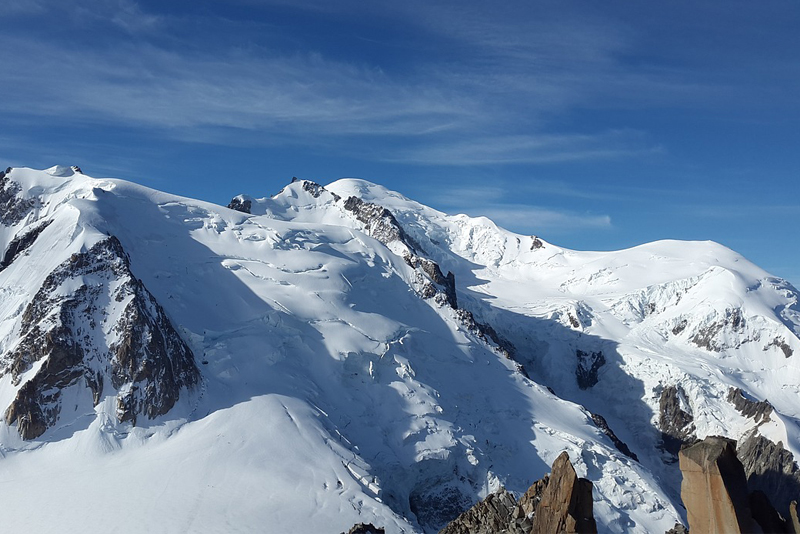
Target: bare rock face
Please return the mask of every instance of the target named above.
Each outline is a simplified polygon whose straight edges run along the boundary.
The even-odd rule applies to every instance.
[[[13,226],[19,222],[37,205],[38,199],[32,198],[21,198],[19,194],[20,192],[20,186],[9,178],[12,168],[8,167],[5,171],[0,171],[0,224],[7,226]]]
[[[403,242],[413,252],[421,251],[420,245],[405,231],[391,212],[382,206],[364,201],[357,197],[350,196],[344,203],[344,208],[353,214],[358,220],[364,224],[366,233],[372,237],[385,244],[395,241]]]
[[[665,534],[689,534],[689,532],[687,528],[683,525],[679,523],[676,523],[674,527],[668,530]]]
[[[783,338],[779,337],[775,337],[768,345],[764,347],[764,351],[766,351],[772,347],[774,347],[782,352],[787,359],[792,356],[794,351],[786,342]]]
[[[512,517],[518,506],[514,496],[501,487],[498,491],[490,495],[462,514],[440,531],[440,534],[490,534],[502,532],[517,533],[522,534],[522,530],[512,529]]]
[[[576,355],[578,362],[576,369],[576,377],[578,385],[580,389],[588,389],[595,385],[599,381],[598,373],[599,369],[606,363],[605,357],[602,351],[595,351],[589,352],[578,349]]]
[[[152,419],[169,411],[178,399],[182,389],[194,386],[200,378],[192,352],[177,333],[161,307],[141,282],[131,274],[128,258],[116,237],[110,237],[92,246],[88,251],[76,254],[50,273],[23,313],[18,344],[0,359],[0,376],[11,374],[13,384],[19,384],[26,372],[38,365],[36,372],[26,380],[5,412],[6,424],[16,424],[22,439],[35,439],[57,423],[62,410],[61,395],[67,387],[88,388],[95,406],[107,395],[116,395],[118,421],[135,423],[138,416]]]
[[[238,198],[240,197],[234,197],[227,206],[229,208],[243,213],[250,214],[252,206],[252,201],[248,199]]]
[[[596,534],[597,530],[593,516],[592,483],[585,479],[578,478],[569,460],[569,455],[565,451],[554,462],[551,474],[533,483],[518,501],[502,487],[497,491],[462,514],[441,530],[439,534],[494,534],[498,533],[511,534],[571,534],[576,533]]]
[[[775,443],[753,431],[738,443],[737,454],[743,464],[749,491],[761,491],[767,496],[778,511],[784,517],[788,517],[790,502],[800,499],[800,470],[791,452],[784,448],[781,442]]]
[[[728,347],[720,335],[723,331],[739,333],[744,332],[746,321],[740,308],[733,308],[725,311],[725,316],[712,323],[705,327],[698,330],[691,339],[691,342],[700,347],[712,352],[719,352]]]
[[[659,403],[659,426],[662,432],[662,445],[663,449],[673,454],[677,454],[683,444],[694,441],[694,435],[695,427],[692,414],[682,408],[688,404],[685,400],[685,394],[680,386],[667,386],[662,391]]]
[[[726,400],[734,405],[737,410],[746,417],[752,418],[758,424],[764,423],[770,420],[770,416],[773,411],[773,407],[767,400],[761,401],[752,400],[746,397],[744,392],[739,388],[730,387]]]
[[[347,534],[385,534],[385,528],[376,527],[370,523],[357,523],[349,530]]]
[[[750,509],[744,468],[736,455],[736,442],[726,438],[713,436],[681,450],[679,456],[679,463],[683,478],[681,489],[681,497],[687,512],[690,533],[695,534],[714,534],[723,533],[732,534],[758,532],[758,528],[752,518]]]
[[[14,237],[9,244],[0,263],[0,272],[8,267],[14,260],[28,249],[45,228],[51,224],[53,220],[48,220],[19,236]]]
[[[593,422],[605,435],[609,437],[612,442],[618,450],[627,456],[638,462],[639,461],[637,455],[631,451],[629,447],[617,436],[609,426],[604,417],[599,414],[594,413],[590,413]]]
[[[565,451],[554,462],[549,480],[536,509],[531,534],[574,533],[586,534],[597,532],[597,527],[593,515],[592,484],[589,480],[578,478]]]

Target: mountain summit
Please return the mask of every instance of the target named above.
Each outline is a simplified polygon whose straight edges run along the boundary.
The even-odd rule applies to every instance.
[[[109,530],[120,532],[345,532],[356,523],[373,524],[389,533],[434,532],[500,487],[519,496],[565,451],[578,476],[592,481],[598,532],[664,532],[686,518],[680,501],[679,449],[713,434],[734,439],[750,485],[768,495],[780,513],[799,497],[800,475],[794,459],[800,451],[800,306],[796,289],[715,242],[662,241],[616,252],[579,252],[501,229],[488,219],[444,214],[365,180],[343,179],[324,186],[298,179],[272,197],[236,196],[227,207],[158,192],[126,181],[91,178],[76,167],[56,166],[44,171],[16,168],[0,173],[0,489],[7,530]]]

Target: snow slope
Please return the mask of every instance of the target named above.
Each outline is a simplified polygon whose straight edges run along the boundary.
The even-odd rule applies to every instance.
[[[14,421],[0,423],[0,495],[4,528],[41,532],[103,530],[123,532],[342,532],[357,522],[371,522],[393,532],[435,532],[449,519],[501,485],[520,493],[545,473],[560,451],[567,450],[579,474],[593,480],[597,523],[602,532],[664,532],[681,518],[674,465],[659,445],[659,397],[665,387],[680,383],[699,438],[715,432],[738,437],[755,426],[724,399],[731,385],[772,403],[777,415],[758,429],[798,453],[797,395],[800,316],[795,289],[714,243],[659,242],[616,253],[576,252],[502,230],[487,219],[445,215],[371,183],[344,179],[324,187],[301,180],[272,197],[249,200],[251,214],[159,192],[120,180],[91,178],[71,168],[56,167],[43,171],[15,168],[8,173],[0,243],[7,252],[13,241],[48,222],[32,242],[0,272],[0,406],[5,410],[50,359],[36,361],[16,379],[5,365],[18,346],[26,308],[53,271],[112,235],[120,241],[133,273],[154,298],[193,353],[201,380],[177,391],[178,401],[166,414],[120,422],[118,406],[123,390],[105,383],[97,400],[77,384],[61,395],[57,422],[35,439],[23,440]],[[411,257],[423,257],[454,273],[459,310],[447,304],[440,281]],[[577,352],[604,354],[593,386],[581,390],[576,380]],[[366,221],[346,205],[350,196],[388,209],[404,232],[386,232],[391,216]],[[124,311],[110,298],[85,313],[101,325],[124,319]],[[599,412],[641,461],[624,456],[590,418]],[[464,320],[466,310],[514,346],[512,361],[491,337]],[[101,353],[114,345],[102,327],[83,341]],[[58,292],[101,282],[81,274]]]

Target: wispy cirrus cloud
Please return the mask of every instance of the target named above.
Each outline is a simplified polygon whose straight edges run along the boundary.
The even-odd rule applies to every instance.
[[[624,131],[611,131],[593,135],[579,134],[554,135],[546,134],[478,136],[468,139],[460,139],[452,142],[444,141],[435,145],[424,145],[397,152],[391,161],[401,161],[431,165],[473,165],[539,163],[550,163],[639,156],[663,152],[663,148],[647,142],[642,132]]]
[[[17,120],[61,120],[87,124],[118,125],[157,129],[160,134],[184,140],[225,144],[230,141],[272,145],[288,143],[335,145],[343,138],[354,157],[406,163],[457,165],[482,165],[498,163],[540,163],[626,156],[658,151],[630,133],[608,132],[592,135],[546,134],[541,116],[585,98],[582,87],[569,81],[576,74],[563,68],[559,59],[578,54],[588,63],[606,64],[621,45],[601,32],[581,32],[581,42],[565,44],[558,32],[544,24],[537,25],[535,37],[504,27],[508,21],[485,18],[467,9],[447,13],[418,3],[419,13],[402,6],[389,11],[421,30],[451,41],[457,55],[472,54],[464,45],[482,52],[458,63],[434,56],[401,75],[381,66],[333,58],[312,49],[288,51],[261,44],[239,47],[180,46],[173,40],[166,45],[156,37],[188,24],[180,16],[150,13],[131,0],[100,0],[61,8],[76,27],[114,25],[128,36],[109,35],[111,46],[75,43],[51,37],[40,39],[20,34],[0,48],[0,59],[6,66],[7,80],[0,88],[0,113]],[[403,141],[365,150],[352,149],[351,136],[376,136]]]
[[[520,233],[545,233],[550,235],[561,234],[587,229],[602,230],[612,228],[611,215],[582,212],[574,209],[547,207],[514,201],[514,197],[520,193],[520,189],[531,189],[531,184],[505,183],[493,186],[463,184],[456,186],[447,187],[445,191],[431,189],[425,195],[425,201],[441,208],[450,213],[463,213],[473,216],[485,216],[504,228]]]
[[[499,225],[519,233],[546,233],[550,235],[557,235],[584,229],[610,229],[612,225],[611,217],[607,215],[599,215],[583,213],[567,210],[560,210],[549,208],[516,204],[503,204],[497,203],[469,209],[470,215],[485,216],[492,220]]]
[[[365,134],[396,135],[419,135],[431,131],[451,128],[470,117],[468,97],[459,97],[439,88],[419,87],[395,82],[380,72],[328,60],[317,54],[300,54],[291,56],[257,55],[239,52],[210,56],[189,56],[163,50],[148,44],[126,45],[112,51],[72,49],[50,43],[16,40],[0,49],[0,60],[10,67],[6,82],[0,89],[0,111],[13,115],[23,110],[26,116],[76,118],[86,122],[135,124],[166,129],[220,127],[287,135],[297,134],[342,135]]]

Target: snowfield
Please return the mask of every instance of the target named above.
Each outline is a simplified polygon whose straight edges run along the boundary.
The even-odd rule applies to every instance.
[[[680,475],[672,454],[661,446],[660,400],[666,387],[680,386],[681,409],[692,416],[696,438],[719,433],[737,439],[754,430],[800,455],[800,308],[797,290],[725,247],[711,242],[660,241],[617,252],[582,252],[563,249],[534,236],[515,235],[482,218],[443,214],[369,182],[347,179],[321,187],[306,181],[293,182],[272,198],[247,197],[251,214],[159,192],[121,180],[92,178],[65,166],[46,170],[14,169],[7,174],[5,216],[0,228],[2,252],[25,233],[50,221],[0,275],[0,407],[5,411],[48,360],[35,361],[16,378],[10,368],[29,305],[53,271],[112,235],[120,241],[133,273],[154,298],[194,356],[200,378],[196,385],[181,388],[176,404],[164,414],[120,423],[117,404],[126,391],[105,379],[97,400],[81,379],[60,393],[56,423],[34,439],[23,440],[15,421],[0,422],[0,496],[3,530],[38,532],[345,532],[356,522],[371,522],[390,533],[437,532],[447,521],[502,485],[520,495],[566,449],[578,473],[594,483],[595,514],[600,532],[663,532],[684,519],[679,497]],[[121,334],[110,326],[123,319],[127,302],[112,299],[118,281],[90,273],[66,281],[55,293],[71,299],[82,286],[99,288],[80,342],[98,349],[92,369],[98,369]],[[350,196],[389,210],[407,238],[391,239],[377,223],[362,221],[345,205]],[[431,277],[406,259],[412,252],[454,274],[459,310],[449,306]],[[775,407],[770,421],[759,426],[725,399],[731,386]],[[514,347],[509,359],[496,340],[467,325],[464,310]],[[599,414],[639,460],[625,456],[591,419]]]

